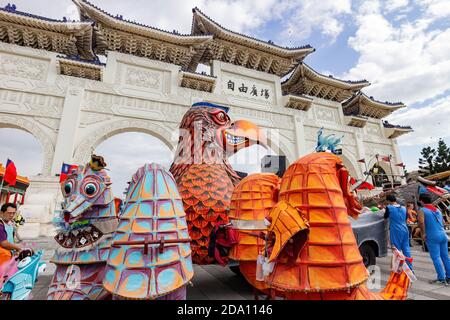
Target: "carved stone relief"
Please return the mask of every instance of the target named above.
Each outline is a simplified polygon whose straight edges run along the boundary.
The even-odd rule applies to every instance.
[[[179,122],[188,108],[181,106],[149,100],[116,95],[112,95],[98,92],[86,91],[83,103],[82,110],[100,113],[113,114],[123,116],[135,117],[145,119],[157,119],[161,121],[174,122],[180,123]]]
[[[0,112],[14,113],[40,116],[44,117],[59,118],[61,117],[64,100],[63,98],[19,91],[0,89]]]
[[[49,62],[36,59],[19,56],[15,56],[4,53],[0,55],[0,74],[5,75],[21,78],[36,80],[42,81],[46,79]]]
[[[337,111],[336,109],[322,106],[313,106],[312,108],[315,112],[316,118],[317,120],[331,122],[335,123],[339,123]]]
[[[161,89],[161,72],[148,71],[146,70],[131,67],[127,67],[126,73],[125,84],[133,86],[138,87],[149,89],[154,89],[158,90]]]
[[[378,124],[370,123],[368,123],[365,127],[365,133],[371,135],[381,136],[380,127]]]

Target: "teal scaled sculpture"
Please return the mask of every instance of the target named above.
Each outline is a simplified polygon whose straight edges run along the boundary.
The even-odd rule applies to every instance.
[[[338,153],[336,151],[336,147],[341,143],[344,136],[338,138],[333,134],[326,136],[323,135],[323,128],[324,130],[323,126],[318,132],[318,140],[316,148],[316,152],[324,152],[328,150],[332,153],[334,154]]]

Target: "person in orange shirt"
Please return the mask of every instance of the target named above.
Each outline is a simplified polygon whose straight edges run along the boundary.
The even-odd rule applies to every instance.
[[[410,223],[416,223],[417,221],[417,213],[414,209],[414,204],[410,202],[409,204],[408,202],[406,209],[407,207],[407,213],[408,217],[407,222]]]
[[[408,215],[407,223],[410,224],[416,224],[417,222],[417,218],[418,214],[417,213],[414,209],[414,204],[411,202],[407,204],[407,217]],[[421,233],[421,231],[419,226],[409,226],[412,238],[419,238]]]
[[[10,261],[14,254],[19,252],[23,249],[14,243],[14,226],[13,219],[16,214],[17,208],[15,204],[10,203],[6,203],[1,207],[0,212],[0,266],[6,262]]]

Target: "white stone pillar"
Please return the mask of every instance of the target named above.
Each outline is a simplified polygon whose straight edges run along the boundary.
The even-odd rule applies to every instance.
[[[34,176],[30,178],[30,185],[26,192],[25,203],[19,209],[26,222],[23,226],[19,227],[18,231],[20,239],[35,239],[39,237],[45,237],[54,236],[55,234],[54,228],[52,222],[55,210],[60,209],[60,203],[62,200],[62,196],[57,177]]]
[[[211,76],[217,77],[216,78],[216,84],[213,91],[214,94],[220,95],[222,91],[222,68],[221,61],[215,60],[213,60],[211,66]]]
[[[361,128],[355,128],[353,129],[357,131],[354,133],[354,137],[356,142],[356,149],[357,153],[355,156],[358,158],[355,160],[365,159],[366,157],[365,147],[363,141],[363,129]],[[358,162],[357,164],[360,170],[358,173],[359,178],[364,178],[364,177],[363,173],[361,176],[361,172],[365,173],[366,169],[366,166],[370,165],[368,164],[369,159],[366,159],[367,164],[361,163]]]
[[[294,122],[295,132],[297,151],[297,157],[299,158],[307,154],[306,145],[306,140],[304,126],[304,120],[302,117],[298,116],[294,116]]]
[[[60,123],[51,172],[52,177],[53,176],[60,173],[61,167],[63,162],[70,163],[72,162],[75,145],[76,136],[79,125],[82,104],[84,93],[84,89],[79,87],[69,87],[67,91]]]
[[[403,175],[404,171],[403,168],[394,165],[401,163],[402,163],[402,160],[400,151],[398,146],[397,139],[391,139],[393,151],[394,151],[394,158],[396,162],[394,164],[393,162],[393,167],[394,173],[396,170],[396,174]],[[404,179],[401,180],[405,183],[406,183],[406,180]]]
[[[108,51],[107,54],[108,58],[106,62],[106,66],[103,73],[103,79],[102,79],[104,83],[114,84],[115,82],[117,66],[118,65],[116,52],[112,51]]]

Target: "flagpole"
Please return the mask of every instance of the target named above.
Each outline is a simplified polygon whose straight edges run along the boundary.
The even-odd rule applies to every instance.
[[[392,178],[391,183],[391,187],[393,191],[394,188],[394,173],[393,171],[391,159],[392,159],[392,155],[390,153],[389,157],[389,161],[391,172],[391,176]]]
[[[376,170],[379,170],[380,166],[379,161],[379,154],[377,154],[375,155],[377,162],[377,167],[378,169]],[[375,175],[379,176],[380,175],[377,171],[377,174]],[[376,177],[375,180],[378,180]],[[383,186],[382,182],[381,185]],[[383,182],[383,179],[382,180]]]
[[[1,202],[1,197],[4,184],[4,175],[2,178],[2,181],[0,185],[0,200]]]
[[[364,162],[366,171],[366,176],[369,172],[369,171],[367,163],[364,158]]]
[[[1,200],[2,196],[1,198],[3,188],[4,186],[4,178],[6,171],[6,167],[5,165],[5,170],[4,174],[2,178],[2,181],[0,185],[0,202]]]

